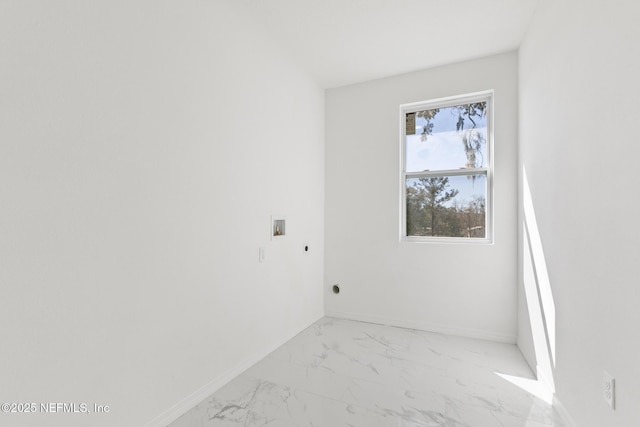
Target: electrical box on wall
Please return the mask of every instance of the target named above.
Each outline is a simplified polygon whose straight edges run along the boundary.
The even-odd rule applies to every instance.
[[[271,225],[271,238],[273,239],[284,238],[286,235],[286,217],[282,216],[272,216]]]

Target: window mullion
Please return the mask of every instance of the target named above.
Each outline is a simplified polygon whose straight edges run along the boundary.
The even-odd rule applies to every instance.
[[[426,177],[441,176],[464,176],[483,175],[487,175],[488,168],[475,168],[473,169],[442,170],[434,170],[415,172],[404,172],[403,174],[405,179]]]

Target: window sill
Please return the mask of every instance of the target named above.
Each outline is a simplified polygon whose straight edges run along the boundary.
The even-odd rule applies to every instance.
[[[446,237],[437,237],[415,236],[405,236],[400,239],[400,243],[415,243],[456,244],[479,245],[493,245],[494,243],[492,238],[468,238]]]

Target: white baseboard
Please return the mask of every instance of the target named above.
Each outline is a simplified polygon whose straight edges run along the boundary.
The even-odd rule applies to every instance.
[[[176,404],[165,411],[145,425],[145,427],[166,427],[215,392],[239,375],[258,362],[263,359],[275,350],[290,340],[303,330],[314,323],[322,317],[320,317],[309,324],[300,330],[289,336],[258,351],[231,368],[225,371],[217,377]]]
[[[558,398],[554,394],[553,401],[553,405],[561,419],[567,427],[576,427],[576,425],[566,408]]]
[[[373,315],[357,313],[350,313],[331,310],[325,310],[326,316],[386,325],[451,335],[460,336],[491,341],[512,344],[516,344],[517,339],[516,335],[504,334],[488,331],[465,328],[460,328],[425,322],[421,322],[402,319],[394,319]]]

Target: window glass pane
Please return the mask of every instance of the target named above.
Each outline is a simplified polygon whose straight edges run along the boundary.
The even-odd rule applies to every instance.
[[[413,172],[429,170],[449,170],[463,168],[478,168],[487,166],[487,102],[479,102],[450,107],[420,111],[406,114],[406,172]]]
[[[406,179],[406,218],[407,236],[428,236],[451,237],[486,238],[486,200],[487,184],[486,175],[474,176],[435,176]]]

